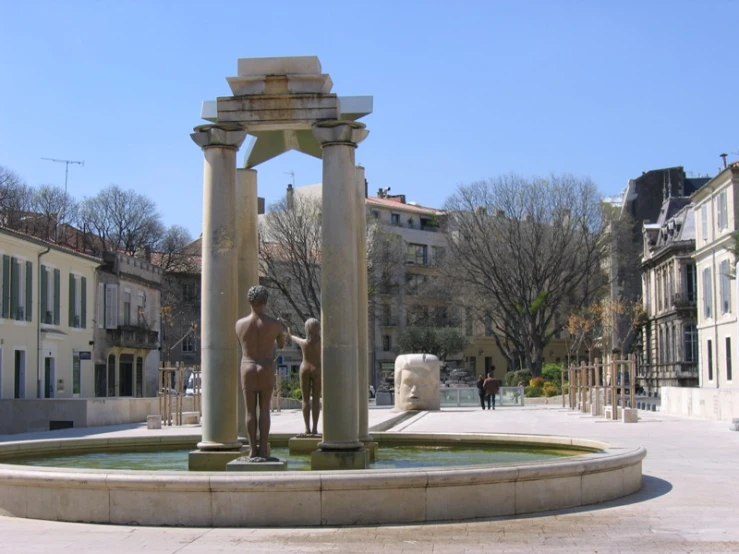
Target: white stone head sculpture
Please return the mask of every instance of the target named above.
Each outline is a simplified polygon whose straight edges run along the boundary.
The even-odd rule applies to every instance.
[[[429,354],[406,354],[396,357],[394,372],[395,380],[395,409],[400,411],[421,410],[440,410],[440,363],[437,357]]]

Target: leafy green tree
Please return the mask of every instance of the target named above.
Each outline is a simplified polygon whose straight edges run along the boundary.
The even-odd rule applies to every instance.
[[[413,326],[405,328],[398,341],[401,353],[426,353],[436,355],[442,362],[450,355],[463,351],[469,344],[469,339],[461,328],[453,327],[420,327]]]

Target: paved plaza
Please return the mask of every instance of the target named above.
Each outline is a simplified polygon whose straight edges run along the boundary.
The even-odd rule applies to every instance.
[[[534,406],[523,408],[500,408],[492,412],[463,408],[421,413],[399,424],[393,431],[410,432],[481,432],[562,435],[601,440],[625,447],[643,445],[649,450],[643,466],[643,487],[640,493],[606,504],[514,518],[497,518],[458,523],[330,528],[256,529],[213,529],[157,528],[61,523],[0,517],[0,552],[25,553],[123,553],[142,552],[160,554],[296,552],[305,553],[336,552],[448,553],[454,552],[527,553],[553,552],[560,553],[739,552],[739,433],[728,431],[729,423],[680,418],[645,412],[638,424],[623,424],[573,413],[556,406]],[[151,433],[140,426],[123,426],[115,428],[81,429],[30,435],[2,436],[0,441],[28,437]],[[303,421],[299,410],[286,410],[273,418],[273,432],[299,431]],[[396,415],[388,410],[371,409],[370,427]],[[163,429],[162,433],[193,433],[194,427]]]

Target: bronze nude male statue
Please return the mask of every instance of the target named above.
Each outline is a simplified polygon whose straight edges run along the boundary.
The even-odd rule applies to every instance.
[[[250,451],[249,456],[251,462],[269,461],[267,449],[270,426],[270,404],[275,378],[275,365],[273,355],[273,347],[276,342],[279,349],[285,345],[285,335],[282,322],[265,313],[269,292],[264,286],[252,286],[247,293],[252,313],[236,322],[235,329],[240,342],[242,355],[240,374],[246,409],[246,425]],[[259,444],[257,444],[257,424],[259,428]]]
[[[306,339],[294,336],[288,331],[291,340],[301,347],[303,358],[300,368],[300,384],[302,395],[302,408],[305,427],[305,432],[298,435],[299,437],[312,436],[320,436],[317,429],[320,410],[321,384],[321,349],[320,322],[314,318],[310,318],[305,323],[305,331]],[[309,426],[312,405],[312,427]]]

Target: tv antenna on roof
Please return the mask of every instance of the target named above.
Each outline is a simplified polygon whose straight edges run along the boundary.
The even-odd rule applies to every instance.
[[[295,175],[294,171],[289,171],[291,172],[283,172],[283,173],[291,176],[291,180],[293,181],[291,183],[294,189],[295,185]]]
[[[69,164],[78,164],[84,166],[85,161],[80,161],[57,159],[55,159],[43,157],[40,159],[50,161],[57,163],[65,163],[65,181],[64,190],[66,196],[67,190],[68,176]]]

